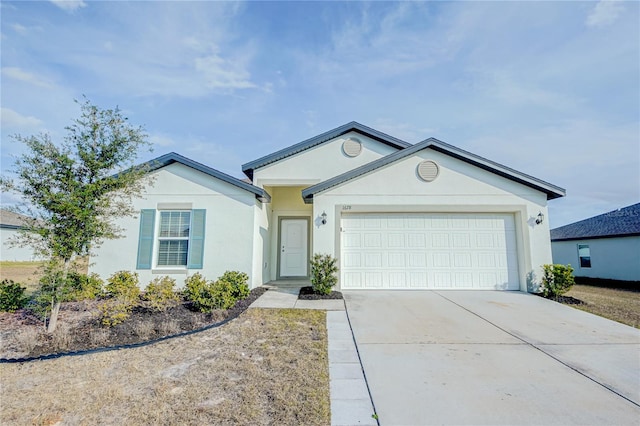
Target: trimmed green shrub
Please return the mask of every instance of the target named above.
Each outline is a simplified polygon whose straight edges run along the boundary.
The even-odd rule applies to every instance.
[[[140,294],[138,274],[127,271],[118,271],[109,277],[106,284],[105,289],[107,296],[131,301],[134,302],[138,300]]]
[[[237,301],[247,297],[249,293],[248,283],[248,275],[244,273],[235,271],[226,271],[216,282],[207,281],[201,274],[197,273],[187,278],[185,282],[185,289],[183,293],[186,300],[193,303],[194,308],[201,312],[208,313],[215,309],[228,309],[234,306]]]
[[[338,269],[337,264],[337,260],[328,254],[320,254],[316,253],[311,260],[311,281],[314,292],[320,294],[327,295],[331,293],[332,289],[338,282],[337,273]]]
[[[188,277],[185,281],[185,288],[183,292],[185,300],[193,303],[194,308],[201,312],[211,312],[213,304],[210,289],[210,284],[200,273],[196,273]]]
[[[68,272],[67,283],[69,287],[69,291],[66,297],[67,301],[71,301],[92,300],[102,296],[104,283],[97,274],[93,273],[89,275],[73,272]]]
[[[574,285],[573,268],[569,265],[552,264],[543,265],[542,291],[542,295],[547,298],[556,298],[570,290],[570,288]]]
[[[219,280],[227,282],[232,285],[232,296],[237,300],[247,298],[250,292],[249,288],[248,283],[249,278],[247,274],[242,272],[236,271],[226,271],[219,279]]]
[[[180,301],[180,297],[175,291],[176,280],[167,276],[162,277],[158,277],[153,280],[147,285],[143,298],[151,309],[158,311],[165,311],[170,307],[175,305]]]
[[[0,311],[13,312],[26,306],[29,299],[25,294],[26,288],[17,283],[12,280],[5,279],[0,282]]]
[[[215,282],[211,283],[210,291],[213,309],[228,309],[234,306],[238,299],[234,296],[236,289],[233,284],[224,280],[220,279]]]
[[[101,323],[108,327],[112,327],[124,322],[128,319],[135,305],[131,300],[119,297],[120,298],[114,298],[106,301],[100,306],[101,318]]]

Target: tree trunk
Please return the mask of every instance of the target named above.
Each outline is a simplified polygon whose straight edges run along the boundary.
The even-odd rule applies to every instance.
[[[62,289],[61,287],[65,285],[67,279],[68,273],[69,268],[71,263],[71,259],[64,259],[64,266],[62,278],[60,283],[55,287],[56,289],[53,296],[51,313],[47,329],[47,333],[53,333],[57,327],[57,323],[60,307],[61,306],[60,295],[58,294]]]
[[[58,300],[54,302],[52,307],[51,314],[47,328],[47,332],[52,333],[55,331],[57,324],[57,320],[61,304],[62,303]]]

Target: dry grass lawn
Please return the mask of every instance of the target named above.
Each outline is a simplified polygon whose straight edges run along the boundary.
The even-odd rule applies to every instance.
[[[21,284],[27,288],[27,293],[30,294],[38,288],[38,281],[42,275],[43,271],[43,266],[45,262],[39,261],[32,262],[28,261],[0,261],[0,280],[9,279]],[[82,258],[79,262],[79,272],[83,273],[87,273],[88,267],[88,258]]]
[[[32,262],[26,261],[22,262],[18,261],[0,261],[0,280],[9,279],[27,286],[28,290],[32,291],[35,287],[41,275],[41,267],[43,266],[43,262]]]
[[[566,295],[571,296],[586,303],[582,305],[570,305],[573,307],[619,322],[629,325],[636,328],[640,328],[640,292],[636,291],[576,284],[572,288]]]
[[[140,348],[19,364],[0,364],[0,424],[104,424],[121,425],[176,424],[325,425],[330,424],[329,381],[325,311],[249,309],[237,319],[222,327]]]

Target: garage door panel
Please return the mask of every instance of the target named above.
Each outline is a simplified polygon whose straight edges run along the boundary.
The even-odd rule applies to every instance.
[[[345,214],[342,219],[341,248],[342,288],[373,288],[494,289],[519,289],[517,261],[515,221],[511,214],[482,214],[460,213],[442,214],[410,213],[406,214]]]
[[[399,252],[401,253],[394,252],[390,252],[387,257],[388,261],[388,266],[391,268],[403,268],[407,266],[406,257],[407,257],[405,253]]]
[[[403,272],[394,272],[392,271],[388,273],[389,285],[390,288],[406,288],[406,272],[402,271]]]

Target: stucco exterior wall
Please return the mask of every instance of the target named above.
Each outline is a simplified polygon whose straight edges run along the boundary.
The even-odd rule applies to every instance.
[[[570,264],[574,269],[574,276],[631,281],[640,281],[640,236],[562,241],[555,241],[551,243],[552,248],[553,262],[557,264]],[[578,244],[585,244],[589,245],[591,260],[591,268],[580,267],[578,252]]]
[[[254,171],[254,185],[261,187],[268,185],[297,185],[304,184],[308,186],[328,179],[397,151],[396,149],[362,135],[356,132],[350,132],[346,134],[287,158],[260,168]],[[342,149],[343,142],[351,137],[355,137],[362,142],[362,151],[357,157],[350,157],[345,154]]]
[[[518,243],[518,259],[521,291],[535,290],[535,285],[542,273],[541,265],[551,263],[551,250],[548,220],[539,225],[535,224],[535,219],[539,212],[547,216],[547,199],[544,193],[478,168],[428,148],[414,155],[315,195],[313,203],[314,218],[326,211],[329,223],[314,231],[313,252],[329,253],[340,259],[340,219],[343,212],[495,212],[514,214]],[[440,170],[437,179],[432,182],[424,182],[416,174],[417,164],[426,159],[435,160]]]
[[[190,275],[199,272],[209,279],[216,279],[227,270],[235,270],[247,273],[250,277],[250,287],[262,285],[262,277],[257,274],[260,268],[254,268],[254,231],[256,211],[260,209],[259,203],[253,194],[178,163],[174,163],[153,173],[156,182],[147,188],[144,198],[136,199],[133,204],[137,211],[144,209],[156,209],[160,203],[188,203],[191,209],[206,209],[206,226],[204,242],[204,257],[202,269],[196,269],[156,267],[157,247],[154,247],[154,269],[136,270],[140,218],[126,218],[119,220],[125,231],[125,238],[106,241],[91,258],[90,272],[95,272],[105,279],[118,270],[136,271],[139,275],[141,288],[155,277],[168,275],[176,279],[178,286],[183,286],[185,278]],[[159,221],[156,217],[156,228]]]
[[[11,242],[19,231],[17,229],[5,228],[0,228],[0,238],[1,242],[0,253],[0,260],[5,261],[33,261],[37,260],[31,248],[25,247],[12,246]]]

